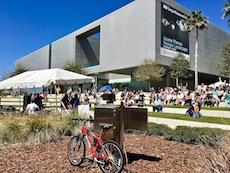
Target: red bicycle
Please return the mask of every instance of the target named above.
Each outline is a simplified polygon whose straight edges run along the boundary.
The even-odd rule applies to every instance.
[[[79,166],[84,160],[86,158],[92,157],[97,163],[102,172],[107,173],[119,173],[123,170],[124,164],[124,155],[122,150],[118,144],[115,141],[111,140],[105,141],[104,139],[104,135],[105,131],[112,127],[112,124],[104,123],[98,123],[101,128],[101,130],[100,135],[97,134],[89,129],[85,124],[89,121],[90,122],[94,120],[90,119],[72,119],[78,121],[83,121],[83,125],[79,134],[73,137],[70,141],[68,145],[68,159],[70,163],[74,166]],[[90,156],[86,156],[86,143],[88,144]]]

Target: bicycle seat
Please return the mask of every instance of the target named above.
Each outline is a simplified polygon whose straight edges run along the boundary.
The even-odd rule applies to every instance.
[[[114,124],[104,123],[99,123],[99,126],[103,129],[108,129],[114,126],[112,125]]]

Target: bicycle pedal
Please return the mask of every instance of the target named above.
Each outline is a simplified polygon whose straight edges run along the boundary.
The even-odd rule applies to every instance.
[[[87,159],[93,158],[93,155],[88,155],[90,156],[85,156],[86,160]]]
[[[104,162],[100,161],[96,158],[94,158],[94,162],[95,161],[100,164],[104,164]]]

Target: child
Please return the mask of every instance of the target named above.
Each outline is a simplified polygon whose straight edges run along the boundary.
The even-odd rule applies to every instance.
[[[199,104],[196,102],[194,105],[194,110],[193,117],[196,118],[200,118],[200,111],[199,113],[200,109]]]

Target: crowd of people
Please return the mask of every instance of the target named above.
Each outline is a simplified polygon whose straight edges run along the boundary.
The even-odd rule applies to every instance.
[[[73,89],[69,87],[69,88],[66,92],[61,100],[61,108],[69,109],[70,108],[74,110],[76,110],[78,106],[78,105],[82,104],[87,105],[89,104],[89,94],[90,93],[86,92],[83,94],[82,95],[80,87],[78,91],[76,90],[71,90]]]
[[[120,101],[124,103],[125,106],[131,106],[136,105],[139,107],[145,107],[147,103],[147,99],[152,107],[154,113],[156,111],[161,112],[164,106],[169,105],[171,106],[176,105],[187,105],[188,109],[187,113],[189,114],[190,111],[199,112],[202,106],[212,107],[213,106],[218,107],[221,102],[225,102],[225,107],[230,107],[230,85],[220,85],[213,88],[202,84],[194,91],[188,90],[187,86],[171,87],[157,88],[151,87],[149,93],[147,93],[142,90],[133,90],[131,91],[126,88],[122,91],[117,90],[119,89],[114,88],[110,91],[98,91],[94,89],[90,89],[82,92],[80,88],[77,90],[73,90],[69,86],[69,89],[65,91],[61,100],[61,108],[70,109],[76,109],[78,105],[82,104],[86,105],[89,104],[89,96],[92,95],[95,100],[95,105],[98,105],[104,94],[111,94],[111,93],[115,94],[121,93],[120,97]],[[38,106],[38,109],[42,109],[43,104],[42,103],[42,99],[47,98],[47,94],[44,98],[40,95],[38,93],[32,101]]]
[[[210,107],[214,106],[219,107],[220,102],[225,102],[225,107],[230,107],[230,85],[224,84],[214,87],[209,87],[202,83],[197,90],[193,91],[189,90],[187,86],[171,87],[160,88],[156,89],[153,87],[150,88],[149,99],[149,104],[152,104],[153,112],[157,111],[158,113],[162,111],[164,106],[167,105],[173,106],[174,105],[188,105],[188,115],[191,110],[196,114],[196,118],[200,116],[200,112],[201,106]],[[141,107],[145,106],[145,95],[142,89],[137,91],[133,90],[135,91],[122,92],[121,97],[121,101],[123,101],[126,106],[132,106],[134,103]]]

